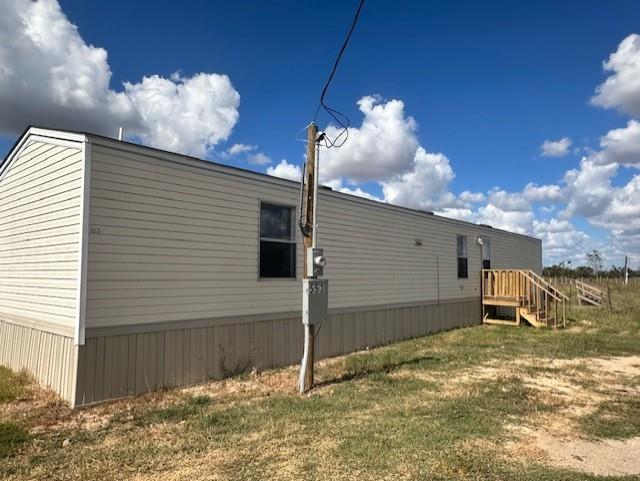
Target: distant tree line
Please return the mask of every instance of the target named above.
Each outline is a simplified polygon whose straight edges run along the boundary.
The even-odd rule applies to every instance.
[[[599,270],[597,276],[593,267],[589,266],[579,266],[575,267],[561,263],[546,267],[542,270],[545,277],[557,277],[580,278],[600,277],[603,278],[624,278],[624,268],[616,266],[615,265],[608,269]],[[628,268],[629,278],[634,277],[640,277],[640,269],[635,269]]]
[[[582,266],[572,267],[571,261],[564,262],[543,268],[543,275],[547,277],[558,277],[581,278],[587,277],[604,278],[624,278],[624,266],[619,266],[612,265],[607,271],[603,266],[603,256],[598,250],[594,250],[586,254],[588,265]],[[634,270],[627,267],[629,277],[640,276],[640,270]]]

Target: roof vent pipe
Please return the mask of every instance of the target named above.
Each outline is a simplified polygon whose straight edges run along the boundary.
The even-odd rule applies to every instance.
[[[118,140],[121,141],[123,140],[123,127],[119,127],[118,136]]]

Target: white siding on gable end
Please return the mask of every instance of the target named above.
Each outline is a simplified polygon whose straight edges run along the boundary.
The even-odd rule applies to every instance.
[[[80,148],[51,144],[39,141],[32,141],[26,145],[2,172],[0,179],[0,321],[14,322],[66,334],[73,334],[77,317],[77,301],[82,175],[82,152]]]

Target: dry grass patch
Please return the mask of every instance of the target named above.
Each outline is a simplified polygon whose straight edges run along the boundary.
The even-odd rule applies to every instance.
[[[493,327],[476,327],[415,339],[318,363],[318,387],[309,395],[297,396],[297,367],[252,373],[220,382],[162,392],[72,411],[49,393],[26,383],[18,396],[0,403],[0,422],[13,422],[9,435],[28,433],[8,441],[12,453],[0,460],[0,480],[74,479],[127,480],[340,480],[363,479],[466,481],[485,479],[531,481],[580,481],[598,479],[589,465],[582,461],[572,464],[556,457],[556,442],[580,459],[586,451],[590,458],[607,459],[608,450],[635,449],[640,432],[640,372],[640,295],[615,291],[614,306],[626,306],[618,311],[571,309],[569,329],[558,331]]]

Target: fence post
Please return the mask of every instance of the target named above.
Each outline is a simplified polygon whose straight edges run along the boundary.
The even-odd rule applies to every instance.
[[[569,302],[571,301],[572,295],[572,284],[573,283],[569,282]]]

